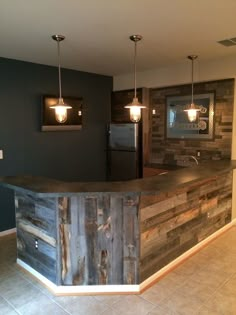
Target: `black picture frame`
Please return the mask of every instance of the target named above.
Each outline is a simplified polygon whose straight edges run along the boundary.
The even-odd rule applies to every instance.
[[[81,130],[82,126],[82,118],[83,110],[82,112],[83,99],[80,97],[63,97],[64,103],[72,107],[72,108],[67,110],[67,119],[64,123],[60,123],[56,121],[55,114],[55,110],[49,107],[55,105],[58,101],[58,97],[53,95],[42,95],[42,118],[41,131],[64,131]]]

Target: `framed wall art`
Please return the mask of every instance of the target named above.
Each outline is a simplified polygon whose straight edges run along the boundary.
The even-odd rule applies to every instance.
[[[67,109],[67,119],[63,122],[58,122],[55,115],[55,110],[50,106],[56,105],[58,101],[58,97],[54,96],[44,95],[42,98],[42,120],[41,131],[59,131],[80,130],[82,127],[82,106],[83,100],[82,98],[68,97],[63,97],[64,103],[72,108]]]
[[[189,122],[187,112],[183,111],[191,105],[191,95],[183,96],[166,96],[166,138],[173,139],[205,139],[209,140],[213,139],[214,135],[214,126],[213,128],[214,120],[214,93],[208,93],[202,94],[194,95],[194,104],[199,110],[197,113],[197,117],[195,121]]]

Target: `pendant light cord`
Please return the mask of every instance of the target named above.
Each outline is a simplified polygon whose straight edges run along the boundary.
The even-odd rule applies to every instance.
[[[134,43],[135,41],[134,52],[134,98],[138,97],[137,96],[136,89],[136,62],[137,46],[137,42],[135,39]]]
[[[194,64],[194,59],[192,59],[192,100],[191,104],[193,104],[193,96],[194,90],[193,92],[194,88],[193,78]]]
[[[61,71],[60,56],[60,42],[58,39],[57,43],[58,49],[58,68],[59,84],[59,98],[61,99],[62,92],[61,91]]]

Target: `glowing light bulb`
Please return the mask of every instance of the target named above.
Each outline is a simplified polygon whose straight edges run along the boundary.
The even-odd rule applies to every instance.
[[[62,123],[66,122],[67,118],[67,110],[66,108],[62,106],[57,106],[59,107],[55,108],[55,117],[57,121],[57,122]]]
[[[62,123],[66,122],[67,120],[67,109],[71,109],[73,107],[64,104],[64,102],[62,98],[59,98],[58,103],[58,104],[51,106],[50,107],[50,108],[55,110],[55,118],[57,122]]]
[[[141,108],[137,106],[132,106],[134,107],[130,107],[130,119],[132,122],[136,122],[140,121],[141,117]]]
[[[190,122],[194,122],[196,120],[197,116],[197,111],[193,109],[189,109],[191,110],[188,110],[188,119]]]
[[[200,109],[195,107],[195,106],[193,103],[191,104],[189,109],[185,109],[184,111],[186,111],[188,116],[188,120],[191,122],[194,122],[197,118],[197,112],[201,110]]]

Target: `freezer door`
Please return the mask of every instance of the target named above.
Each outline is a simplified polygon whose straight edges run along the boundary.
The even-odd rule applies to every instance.
[[[131,151],[135,151],[137,150],[138,142],[138,124],[110,124],[109,129],[109,150],[118,150]]]
[[[120,151],[111,151],[109,152],[110,158],[108,179],[111,181],[119,181],[135,179],[139,177],[139,172],[137,154],[136,152]]]

